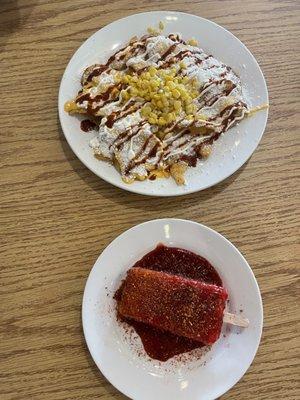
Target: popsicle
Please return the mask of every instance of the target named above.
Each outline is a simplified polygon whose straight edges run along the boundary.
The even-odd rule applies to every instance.
[[[222,326],[225,303],[228,296],[227,292],[223,287],[217,286],[171,274],[142,268],[135,267],[129,270],[123,285],[120,299],[118,303],[118,311],[121,316],[145,323],[174,334],[192,339],[208,345],[212,344],[219,338]]]

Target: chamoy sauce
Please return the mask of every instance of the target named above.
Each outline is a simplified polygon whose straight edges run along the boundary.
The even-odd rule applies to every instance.
[[[190,251],[179,248],[169,247],[159,244],[155,249],[148,253],[141,259],[134,264],[133,268],[137,267],[159,271],[182,276],[186,278],[197,280],[219,286],[223,286],[220,277],[212,265],[204,258]],[[166,361],[175,356],[204,346],[204,344],[155,328],[143,323],[123,318],[119,316],[120,319],[132,326],[140,337],[145,350],[149,357],[162,361]],[[122,293],[122,284],[115,295],[116,302],[120,300]]]
[[[85,120],[82,120],[80,126],[82,131],[87,132],[98,129],[96,123],[88,119]]]

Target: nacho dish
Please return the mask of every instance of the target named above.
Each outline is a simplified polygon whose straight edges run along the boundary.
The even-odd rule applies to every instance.
[[[128,44],[111,55],[105,64],[95,64],[85,69],[81,79],[81,88],[76,97],[65,104],[65,112],[84,115],[89,119],[81,122],[82,129],[86,131],[93,129],[96,133],[90,144],[96,157],[114,165],[127,184],[139,180],[173,177],[178,185],[185,183],[185,173],[188,168],[196,166],[198,159],[206,158],[211,154],[213,142],[234,125],[252,112],[243,96],[241,82],[239,78],[230,66],[224,64],[202,50],[194,39],[186,41],[178,34],[163,35],[161,31],[150,30],[150,33],[139,38],[133,37]]]

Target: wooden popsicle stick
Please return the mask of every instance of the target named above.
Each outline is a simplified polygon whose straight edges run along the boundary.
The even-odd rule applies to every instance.
[[[249,326],[249,320],[239,315],[233,314],[226,312],[225,312],[223,316],[223,322],[242,327],[246,327],[245,328]]]

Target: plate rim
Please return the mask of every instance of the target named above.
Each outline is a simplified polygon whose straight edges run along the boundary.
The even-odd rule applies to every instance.
[[[239,170],[251,157],[257,148],[265,131],[268,119],[269,107],[265,110],[262,110],[266,113],[264,123],[261,130],[261,133],[257,141],[254,150],[247,156],[248,157],[237,164],[239,165],[233,172],[229,172],[221,179],[212,180],[211,182],[201,188],[191,188],[185,191],[178,193],[161,193],[149,192],[134,186],[134,184],[123,184],[121,176],[120,177],[120,181],[114,182],[110,176],[103,176],[100,171],[92,166],[89,166],[87,162],[85,162],[80,152],[77,152],[68,137],[64,130],[63,121],[62,123],[64,110],[62,102],[62,84],[67,78],[67,71],[77,54],[87,41],[92,41],[95,35],[99,32],[109,28],[120,21],[133,18],[137,16],[145,16],[151,14],[163,15],[168,14],[183,15],[187,17],[191,17],[210,23],[223,30],[228,34],[239,42],[239,43],[250,56],[256,67],[262,79],[264,90],[266,94],[267,103],[269,104],[269,98],[267,84],[263,73],[256,59],[248,48],[243,43],[240,39],[228,30],[215,22],[197,15],[178,11],[158,10],[153,11],[142,12],[128,15],[122,18],[117,19],[104,26],[96,31],[91,35],[76,49],[65,68],[60,84],[58,96],[58,113],[61,127],[65,138],[72,151],[81,162],[94,174],[108,183],[120,189],[133,193],[146,196],[157,197],[171,197],[182,196],[202,191],[218,184],[227,179]]]
[[[261,319],[261,323],[256,347],[252,357],[246,368],[244,368],[233,383],[227,387],[225,391],[221,390],[216,397],[206,397],[206,400],[215,400],[226,393],[238,383],[246,373],[252,364],[255,357],[258,351],[262,337],[264,321],[264,313],[261,292],[257,280],[253,271],[246,259],[236,246],[220,233],[213,229],[201,223],[191,220],[176,218],[160,218],[156,219],[148,220],[138,224],[134,225],[121,233],[117,236],[101,251],[89,273],[88,277],[85,284],[82,300],[81,314],[82,326],[86,345],[93,361],[101,373],[109,383],[117,389],[117,390],[133,400],[138,400],[133,398],[126,388],[122,387],[118,382],[114,383],[108,378],[107,374],[103,370],[100,362],[96,361],[96,358],[88,340],[89,335],[86,323],[85,309],[88,303],[87,296],[87,292],[88,286],[92,280],[92,276],[95,272],[97,264],[99,263],[104,252],[108,251],[115,241],[123,238],[127,235],[129,231],[133,231],[142,226],[146,226],[151,224],[171,222],[180,222],[195,225],[215,235],[222,240],[224,240],[241,258],[252,278],[257,295],[258,303]]]

